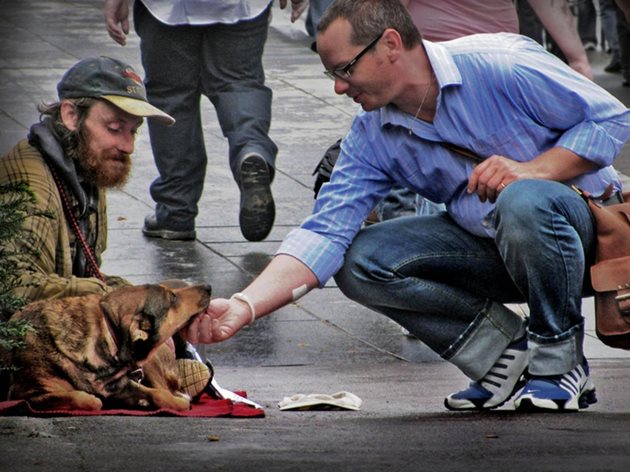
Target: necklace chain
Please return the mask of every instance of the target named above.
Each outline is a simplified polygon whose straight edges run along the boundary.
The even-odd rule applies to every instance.
[[[409,135],[411,135],[413,131],[412,132],[413,125],[418,118],[419,115],[431,89],[433,85],[433,78],[431,78],[431,80],[423,96],[423,97],[412,122],[408,129]]]

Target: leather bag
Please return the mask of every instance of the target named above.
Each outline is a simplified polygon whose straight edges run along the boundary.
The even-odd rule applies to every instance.
[[[604,344],[615,348],[630,349],[630,192],[623,195],[623,203],[603,204],[598,201],[606,201],[612,192],[611,186],[603,196],[594,197],[587,192],[574,187],[577,192],[585,199],[596,221],[597,240],[596,257],[595,263],[590,270],[592,286],[595,292],[595,304],[596,334]]]

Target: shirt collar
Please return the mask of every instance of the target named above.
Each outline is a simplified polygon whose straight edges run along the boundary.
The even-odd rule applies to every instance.
[[[446,47],[442,44],[429,41],[423,39],[423,45],[434,71],[437,80],[441,88],[442,88],[452,85],[462,85],[462,77],[455,63],[451,54]]]
[[[447,47],[439,43],[423,40],[422,43],[434,71],[435,76],[441,90],[447,87],[461,85],[462,79],[460,72],[454,61],[452,56]],[[388,105],[380,109],[381,117],[381,126],[396,125],[408,127],[408,116],[393,105]]]

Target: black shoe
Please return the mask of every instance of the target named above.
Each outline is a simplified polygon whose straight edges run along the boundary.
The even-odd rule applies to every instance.
[[[154,213],[145,217],[144,224],[142,231],[145,236],[149,237],[166,239],[167,240],[193,240],[196,238],[196,234],[195,230],[170,229],[162,226],[158,223],[157,218]]]
[[[275,219],[275,206],[271,190],[271,175],[269,167],[263,157],[254,153],[249,153],[243,159],[239,168],[239,187],[241,192],[239,222],[242,234],[248,241],[261,241],[269,235]]]
[[[621,72],[622,68],[621,67],[621,63],[617,60],[612,60],[605,68],[604,66],[604,71],[610,73],[617,73]]]

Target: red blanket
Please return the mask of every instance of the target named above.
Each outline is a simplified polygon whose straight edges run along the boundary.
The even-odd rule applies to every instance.
[[[230,400],[216,400],[204,393],[200,398],[191,405],[191,409],[187,411],[178,411],[170,409],[163,409],[150,411],[125,409],[89,410],[33,410],[26,400],[6,401],[0,403],[0,415],[9,416],[39,416],[43,417],[58,416],[87,416],[110,415],[145,416],[170,416],[193,417],[264,417],[264,410],[241,403],[235,403]],[[236,392],[241,396],[246,397],[245,392]]]

